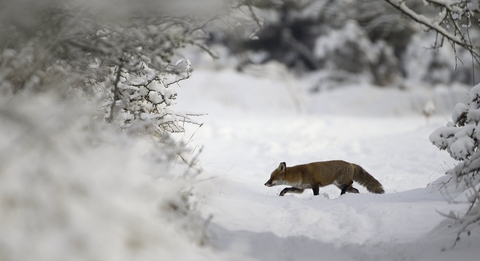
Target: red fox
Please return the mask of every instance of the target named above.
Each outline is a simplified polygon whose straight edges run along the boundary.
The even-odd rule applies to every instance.
[[[352,193],[360,193],[357,189],[352,186],[354,180],[367,188],[369,192],[380,194],[384,193],[382,185],[372,176],[364,170],[361,166],[340,160],[335,160],[331,161],[317,162],[290,167],[286,167],[286,162],[281,162],[277,169],[273,171],[270,178],[264,185],[270,187],[280,185],[288,185],[293,186],[285,188],[280,192],[280,196],[283,196],[287,193],[303,193],[304,189],[311,188],[314,195],[319,195],[319,188],[332,184],[338,187],[341,191],[341,196],[347,192]]]

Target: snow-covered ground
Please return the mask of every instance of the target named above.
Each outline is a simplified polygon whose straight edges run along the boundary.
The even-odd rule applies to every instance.
[[[458,99],[469,90],[458,90],[455,95],[444,89],[428,90],[424,89],[402,90],[381,90],[368,86],[353,86],[311,95],[306,94],[311,82],[296,80],[282,72],[260,78],[226,69],[222,71],[196,70],[191,79],[181,84],[177,109],[182,110],[209,113],[198,120],[204,123],[203,127],[190,126],[184,136],[192,147],[205,146],[199,158],[203,172],[194,190],[200,196],[198,204],[205,217],[212,216],[211,228],[213,241],[218,250],[246,256],[257,260],[478,260],[480,231],[477,227],[468,238],[465,234],[454,249],[450,249],[456,237],[456,231],[447,227],[454,222],[441,216],[438,212],[465,211],[465,204],[449,204],[450,200],[463,196],[456,192],[446,193],[441,187],[445,170],[453,167],[455,163],[446,152],[440,151],[429,142],[428,135],[451,119],[448,113],[438,114],[427,121],[420,112],[423,103],[430,99],[438,102]],[[280,162],[285,161],[287,166],[331,159],[340,159],[356,163],[362,166],[383,184],[386,193],[381,195],[369,194],[365,188],[357,184],[360,194],[347,194],[340,197],[340,191],[335,186],[321,187],[319,196],[314,197],[311,189],[300,195],[290,193],[283,197],[278,196],[283,186],[268,188],[263,185]]]

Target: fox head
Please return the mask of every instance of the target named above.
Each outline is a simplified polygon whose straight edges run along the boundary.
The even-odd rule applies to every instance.
[[[265,184],[265,186],[270,187],[278,185],[282,185],[286,183],[285,177],[286,171],[285,173],[286,168],[286,164],[285,162],[281,162],[279,166],[272,172],[270,178]]]

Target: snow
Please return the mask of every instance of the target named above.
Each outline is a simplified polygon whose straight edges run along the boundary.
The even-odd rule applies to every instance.
[[[422,115],[423,102],[435,99],[438,89],[383,90],[370,86],[349,86],[315,94],[308,93],[311,81],[291,78],[286,74],[262,73],[268,77],[257,77],[227,69],[218,71],[196,70],[189,81],[183,82],[178,92],[177,109],[209,113],[198,120],[204,123],[202,127],[188,127],[184,136],[192,147],[204,146],[199,159],[203,172],[193,191],[199,196],[199,205],[204,217],[213,217],[209,226],[213,233],[213,243],[219,251],[258,260],[477,260],[480,235],[480,228],[474,228],[470,236],[462,235],[455,248],[451,249],[457,235],[455,230],[448,227],[455,222],[438,213],[460,213],[468,207],[464,204],[448,204],[462,193],[452,182],[445,185],[449,178],[443,174],[457,163],[445,152],[431,144],[429,137],[439,126],[444,126],[455,104],[441,110],[427,122]],[[340,191],[334,186],[321,187],[319,196],[314,196],[310,189],[301,194],[288,194],[282,198],[277,195],[285,186],[265,187],[264,184],[279,163],[285,161],[288,166],[332,159],[340,159],[359,164],[383,184],[386,193],[381,195],[369,194],[364,187],[357,184],[360,194],[339,195]],[[471,142],[462,138],[458,144]]]
[[[453,158],[460,159],[465,159],[470,155],[473,153],[472,149],[475,143],[473,139],[468,136],[467,136],[461,135],[463,136],[458,137],[456,141],[453,142],[450,146],[451,153]],[[458,133],[457,132],[456,137]]]
[[[444,126],[455,104],[437,102],[453,93],[441,87],[434,89],[381,89],[363,84],[358,86],[350,85],[311,94],[312,78],[295,79],[286,69],[274,64],[253,69],[257,76],[242,74],[227,68],[219,71],[197,69],[190,80],[179,83],[175,108],[177,116],[208,113],[195,119],[204,125],[185,125],[187,133],[174,135],[187,143],[174,148],[164,146],[155,138],[127,134],[92,118],[98,112],[62,95],[45,92],[0,98],[0,260],[281,260],[478,260],[479,227],[470,228],[471,236],[462,235],[455,248],[451,249],[457,234],[451,219],[465,212],[471,192],[466,192],[443,174],[457,164],[451,157],[431,144],[429,137],[439,126]],[[284,160],[288,166],[331,159],[340,159],[359,164],[383,184],[386,194],[369,194],[364,187],[356,185],[361,194],[342,194],[334,185],[321,188],[317,197],[308,189],[302,194],[278,195],[284,186],[264,187],[272,171]],[[192,180],[183,178],[186,172],[182,164],[168,165],[168,159],[177,157],[170,154],[191,149],[199,153],[197,165],[203,169],[201,176]],[[426,121],[422,113],[425,102],[431,100],[436,103],[437,112]],[[209,230],[212,247],[200,246]],[[479,155],[474,154],[470,167],[480,166]],[[464,171],[461,164],[454,171]],[[468,136],[459,134],[458,141]]]
[[[472,88],[471,87],[470,94],[470,98],[471,102],[475,101],[480,95],[480,84],[477,84],[477,85]]]
[[[458,103],[454,108],[454,109],[452,113],[452,118],[453,122],[457,122],[458,121],[460,116],[468,111],[468,106],[463,103]]]

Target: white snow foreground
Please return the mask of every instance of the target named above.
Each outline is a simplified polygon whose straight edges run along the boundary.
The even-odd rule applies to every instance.
[[[439,214],[460,213],[466,210],[467,204],[448,204],[455,200],[464,201],[466,195],[452,183],[445,184],[449,177],[443,174],[456,163],[449,156],[432,145],[427,137],[445,122],[445,115],[432,117],[428,126],[423,117],[413,111],[411,105],[412,99],[436,94],[426,91],[418,95],[409,91],[389,90],[382,93],[371,87],[355,87],[337,90],[308,98],[302,92],[302,86],[292,86],[292,80],[260,78],[242,75],[229,70],[218,72],[196,71],[190,82],[182,83],[178,108],[193,111],[208,112],[203,127],[190,129],[186,136],[193,135],[191,145],[203,145],[204,149],[200,157],[204,180],[195,185],[195,193],[208,195],[200,204],[204,217],[212,215],[211,227],[216,247],[222,251],[248,256],[256,260],[478,260],[480,228],[474,228],[470,236],[463,235],[458,244],[451,250],[457,232],[448,227],[455,222]],[[287,166],[331,159],[341,159],[361,165],[383,184],[387,194],[377,195],[368,193],[365,188],[357,184],[360,194],[339,195],[340,191],[335,186],[321,187],[319,196],[314,197],[311,191],[278,197],[283,186],[268,188],[263,185],[279,162],[286,161]],[[337,107],[341,113],[362,112],[365,116],[336,115]],[[299,96],[304,110],[311,113],[298,113]],[[298,92],[292,99],[292,90]]]
[[[27,93],[10,98],[0,97],[0,261],[62,261],[113,260],[117,261],[176,260],[221,260],[230,259],[208,247],[201,246],[205,238],[204,223],[189,198],[189,181],[181,178],[173,179],[169,173],[173,172],[168,165],[168,149],[154,139],[127,136],[116,129],[94,121],[95,108],[83,107],[74,100],[64,96],[38,93],[32,94]]]

